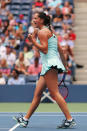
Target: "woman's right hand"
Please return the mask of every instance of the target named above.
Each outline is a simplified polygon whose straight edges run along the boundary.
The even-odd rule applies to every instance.
[[[65,66],[66,72],[70,71],[69,70],[69,67],[67,66]]]
[[[34,32],[32,34],[34,38],[36,38],[38,34],[38,29],[36,28],[34,28]]]
[[[36,38],[38,33],[38,29],[36,28],[35,28],[33,33],[29,33],[28,36],[28,38],[31,42],[32,40],[32,38]]]

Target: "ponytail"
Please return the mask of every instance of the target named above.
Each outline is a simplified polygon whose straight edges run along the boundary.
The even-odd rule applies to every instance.
[[[50,31],[52,31],[51,26],[51,19],[49,15],[46,15],[45,23],[47,27],[48,26]]]
[[[49,15],[47,15],[43,12],[39,12],[39,17],[44,20],[44,25],[47,26],[48,26],[49,30],[52,31],[51,26],[51,19]]]

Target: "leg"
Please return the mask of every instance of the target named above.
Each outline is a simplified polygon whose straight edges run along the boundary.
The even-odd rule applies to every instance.
[[[45,80],[43,76],[40,76],[40,78],[37,84],[35,91],[33,100],[29,109],[25,117],[25,118],[29,119],[33,113],[37,108],[40,102],[41,97],[44,89],[45,87]]]
[[[46,84],[50,92],[54,98],[61,109],[65,116],[67,120],[72,119],[72,118],[67,107],[67,105],[65,101],[61,95],[58,90],[58,82],[57,71],[54,69],[49,70],[45,75],[44,78],[45,78]]]

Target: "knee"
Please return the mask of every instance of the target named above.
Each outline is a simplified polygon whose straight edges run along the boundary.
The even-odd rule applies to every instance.
[[[40,93],[35,92],[34,94],[34,98],[41,98],[42,94]]]
[[[60,98],[60,93],[58,92],[51,92],[50,94],[52,98],[56,100],[56,99]]]

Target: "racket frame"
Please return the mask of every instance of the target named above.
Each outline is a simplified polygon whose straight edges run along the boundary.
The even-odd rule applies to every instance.
[[[65,72],[64,72],[62,80],[58,83],[58,88],[62,88],[65,87],[67,90],[67,94],[64,98],[64,95],[63,97],[65,100],[68,96],[69,92],[67,85],[65,83],[65,78],[67,73]],[[62,87],[60,86],[62,85]],[[63,86],[62,84],[63,83]],[[62,94],[61,93],[61,95],[62,95]]]

